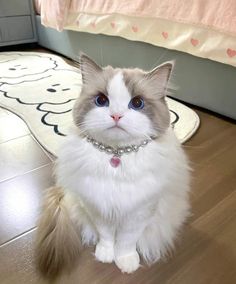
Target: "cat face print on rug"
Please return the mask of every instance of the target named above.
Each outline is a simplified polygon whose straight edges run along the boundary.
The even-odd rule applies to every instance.
[[[95,245],[95,256],[97,260],[106,263],[113,263],[124,273],[131,273],[139,269],[141,257],[147,264],[152,264],[163,258],[174,245],[175,240],[189,214],[190,206],[189,201],[190,179],[188,160],[170,125],[170,115],[166,101],[167,90],[173,66],[169,61],[148,72],[138,69],[121,69],[110,67],[101,67],[86,55],[81,55],[82,89],[73,109],[74,127],[65,139],[59,151],[55,169],[56,185],[48,190],[45,196],[42,213],[39,220],[36,251],[38,268],[45,277],[54,278],[64,271],[71,271],[77,264],[81,245]]]
[[[32,77],[28,78],[27,76],[23,77],[25,81],[10,83],[3,83],[0,87],[0,94],[6,99],[10,100],[12,105],[20,104],[20,107],[25,109],[25,112],[31,113],[35,117],[39,116],[39,120],[45,127],[41,129],[40,136],[47,138],[48,133],[53,132],[57,135],[64,136],[68,133],[68,125],[70,125],[72,120],[71,112],[75,101],[79,94],[80,85],[80,80],[78,80],[78,74],[70,70],[52,70],[54,71],[49,70],[44,77],[38,77],[34,81]],[[42,76],[41,74],[36,76]]]
[[[1,55],[0,62],[1,69],[0,76],[0,82],[13,83],[18,83],[24,81],[34,80],[40,76],[38,75],[46,75],[47,71],[56,69],[57,65],[54,59],[53,59],[48,56],[43,57],[39,55],[33,54],[23,55],[20,53],[12,55],[12,53],[5,53]],[[40,61],[38,60],[40,56]]]
[[[70,70],[62,70],[54,71],[48,70],[45,74],[41,75],[36,75],[39,77],[34,80],[32,77],[25,76],[22,78],[20,78],[21,82],[6,82],[2,84],[0,89],[6,92],[8,96],[15,100],[19,100],[26,104],[38,103],[36,104],[45,103],[55,103],[60,104],[65,102],[70,99],[74,99],[78,97],[81,84],[80,80],[78,80],[78,75]],[[1,78],[0,83],[1,84]],[[24,91],[27,90],[27,92]]]

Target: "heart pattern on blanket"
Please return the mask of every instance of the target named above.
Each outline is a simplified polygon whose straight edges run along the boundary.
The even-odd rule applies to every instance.
[[[168,36],[168,32],[163,31],[162,34],[163,38],[167,39],[169,35]]]
[[[230,57],[232,57],[236,56],[236,50],[228,48],[227,51],[227,55]]]
[[[195,47],[196,46],[199,44],[199,40],[194,38],[190,38],[192,39],[190,40],[192,45]]]
[[[91,22],[91,24],[90,25],[94,28],[96,28],[96,23],[95,22]]]
[[[116,26],[115,22],[111,22],[110,24],[113,29],[117,28],[116,27]]]
[[[132,28],[133,32],[137,33],[138,31],[138,27],[136,26],[132,26]]]

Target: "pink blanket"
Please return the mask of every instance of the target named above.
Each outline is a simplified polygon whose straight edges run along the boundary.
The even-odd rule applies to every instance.
[[[110,35],[118,35],[133,40],[138,40],[148,42],[157,45],[188,52],[196,55],[209,58],[230,64],[235,65],[236,55],[236,47],[235,43],[236,29],[236,0],[137,0],[133,1],[121,0],[41,0],[41,9],[42,23],[46,26],[55,28],[59,30],[66,29],[70,29],[95,33],[102,33]],[[218,44],[216,53],[213,49],[213,56],[211,50],[212,46],[205,50],[204,45],[215,45]],[[159,32],[162,36],[163,44],[158,37],[155,41],[155,33]],[[192,45],[193,49],[186,45],[187,41]],[[215,55],[221,49],[224,54]],[[225,55],[227,60],[222,59]]]
[[[236,0],[192,0],[194,1],[186,0],[137,0],[133,1],[121,0],[110,1],[104,0],[74,0],[65,2],[70,2],[69,8],[74,11],[85,13],[102,14],[108,14],[117,13],[129,16],[160,18],[185,23],[189,23],[199,25],[205,25],[206,27],[210,27],[234,34],[236,34]]]

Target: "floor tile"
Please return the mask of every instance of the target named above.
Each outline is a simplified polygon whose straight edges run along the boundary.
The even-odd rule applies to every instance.
[[[36,225],[36,221],[38,217],[39,209],[40,204],[43,190],[53,185],[54,181],[52,177],[52,164],[48,165],[34,171],[7,181],[0,183],[0,222],[1,226],[0,231],[0,244],[1,244],[31,229]]]
[[[28,128],[26,124],[24,123],[22,119],[21,119],[17,116],[13,114],[3,115],[1,117],[1,112],[0,115],[0,143],[4,142],[26,135],[30,133]]]
[[[39,167],[47,164],[51,162],[51,161],[47,156],[40,148],[38,145],[30,135],[28,135],[23,137],[12,140],[5,143],[0,144],[0,182],[7,179],[23,174],[29,171]]]

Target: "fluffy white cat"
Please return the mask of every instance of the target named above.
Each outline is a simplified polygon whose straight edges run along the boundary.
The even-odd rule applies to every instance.
[[[170,126],[169,112],[165,100],[167,86],[172,68],[172,63],[166,62],[148,73],[138,69],[114,69],[110,66],[102,68],[85,55],[81,55],[81,68],[83,83],[82,91],[73,109],[73,114],[75,125],[74,129],[66,139],[58,158],[55,171],[56,175],[57,186],[51,188],[45,198],[44,206],[39,223],[37,251],[38,264],[41,271],[48,276],[55,276],[64,268],[71,268],[76,261],[81,240],[83,245],[96,244],[95,255],[97,260],[106,263],[110,263],[114,261],[121,271],[129,273],[133,272],[140,266],[140,256],[148,263],[152,263],[160,259],[173,244],[178,232],[189,213],[189,169],[187,159]]]

